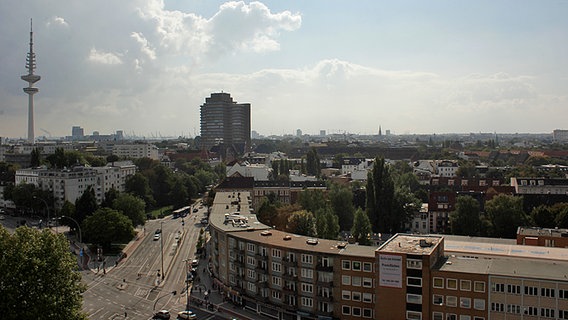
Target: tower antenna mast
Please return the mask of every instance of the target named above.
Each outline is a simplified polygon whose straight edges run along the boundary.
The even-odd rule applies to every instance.
[[[30,33],[29,52],[27,53],[26,66],[28,70],[28,74],[21,76],[21,79],[28,82],[28,87],[23,88],[23,90],[28,96],[28,142],[33,144],[35,139],[34,134],[34,110],[33,95],[39,91],[39,88],[34,87],[34,83],[40,80],[42,78],[38,75],[34,75],[34,71],[36,67],[35,54],[33,51],[33,23],[31,18],[30,20]]]

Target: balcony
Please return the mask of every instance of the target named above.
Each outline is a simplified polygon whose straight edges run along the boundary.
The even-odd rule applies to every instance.
[[[318,286],[323,287],[333,287],[333,280],[325,281],[327,280],[318,280],[317,283]]]
[[[293,267],[297,266],[297,261],[295,260],[290,260],[286,257],[285,257],[282,262],[284,266],[289,267]]]
[[[297,292],[297,288],[295,287],[288,286],[283,288],[283,291],[289,294],[296,294]]]
[[[268,288],[269,286],[269,285],[268,281],[259,281],[258,284],[259,287],[264,288]]]
[[[282,275],[283,278],[287,280],[296,281],[298,280],[298,276],[293,274],[286,273]]]
[[[331,296],[331,294],[329,295],[318,295],[317,298],[318,300],[326,302],[333,302],[333,296]]]
[[[325,266],[321,264],[317,264],[319,265],[316,265],[316,270],[318,271],[329,272],[333,272],[333,266]]]
[[[265,255],[258,253],[256,255],[255,253],[255,258],[259,260],[262,260],[267,261],[268,259],[268,255]]]

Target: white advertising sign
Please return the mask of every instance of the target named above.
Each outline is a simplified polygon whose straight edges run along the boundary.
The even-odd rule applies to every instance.
[[[395,255],[380,255],[379,258],[379,282],[380,286],[398,288],[402,288],[402,257]]]

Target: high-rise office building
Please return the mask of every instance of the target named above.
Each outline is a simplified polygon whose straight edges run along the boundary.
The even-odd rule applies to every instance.
[[[250,146],[251,138],[250,103],[237,104],[228,93],[220,92],[222,93],[212,93],[211,95],[201,107],[200,111],[201,139],[201,147],[208,150],[215,146],[221,146],[225,148],[231,148],[240,153],[247,151]]]

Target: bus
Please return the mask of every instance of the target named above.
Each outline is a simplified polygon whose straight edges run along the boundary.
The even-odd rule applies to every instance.
[[[172,212],[173,214],[173,218],[175,219],[179,217],[184,217],[188,215],[186,214],[189,214],[191,207],[192,206],[187,206],[176,210]]]

